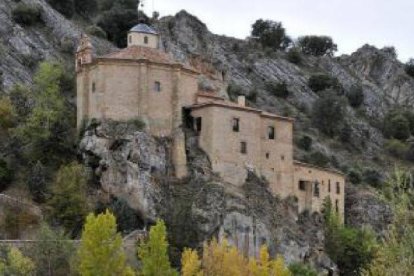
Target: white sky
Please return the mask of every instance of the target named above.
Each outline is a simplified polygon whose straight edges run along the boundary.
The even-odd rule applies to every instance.
[[[314,34],[331,36],[338,45],[338,53],[351,53],[367,42],[380,48],[391,45],[396,47],[399,57],[403,62],[414,55],[414,0],[269,0],[257,0],[253,1],[241,0],[228,1],[224,0],[145,0],[145,11],[150,15],[154,9],[160,12],[161,16],[172,15],[183,9],[196,16],[207,25],[210,30],[214,33],[240,38],[244,38],[249,35],[252,23],[258,18],[269,19],[283,22],[288,34],[295,38],[302,35]]]

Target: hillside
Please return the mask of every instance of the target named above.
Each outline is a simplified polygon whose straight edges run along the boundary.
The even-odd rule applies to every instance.
[[[44,216],[55,226],[67,226],[51,215],[52,184],[59,167],[77,159],[88,171],[88,202],[84,209],[95,211],[109,208],[117,213],[121,231],[125,233],[151,225],[158,217],[165,220],[170,232],[171,253],[174,263],[178,265],[180,251],[185,247],[201,248],[203,242],[214,237],[226,235],[248,254],[257,254],[261,243],[267,242],[272,255],[280,252],[288,263],[306,260],[323,273],[336,267],[324,249],[323,217],[319,214],[297,214],[295,200],[274,198],[266,188],[266,183],[252,174],[241,189],[226,186],[224,182],[209,170],[211,166],[206,156],[189,140],[187,145],[190,150],[190,177],[181,181],[170,177],[170,141],[151,137],[135,125],[111,122],[94,122],[77,138],[74,134],[74,54],[79,36],[97,21],[100,15],[85,17],[75,15],[70,20],[55,10],[45,0],[21,0],[36,5],[41,9],[39,21],[32,25],[19,24],[13,17],[13,11],[19,3],[12,0],[2,0],[0,4],[0,70],[2,78],[0,96],[11,95],[15,85],[21,84],[39,93],[34,77],[42,61],[60,61],[63,65],[63,74],[70,76],[71,88],[61,91],[65,98],[67,124],[58,125],[54,130],[59,133],[52,143],[40,146],[41,158],[29,151],[39,145],[28,145],[16,138],[16,132],[0,130],[0,156],[14,172],[14,178],[2,193],[31,200],[43,210]],[[249,105],[277,114],[294,118],[295,159],[341,170],[348,176],[345,217],[346,225],[362,228],[368,225],[380,236],[386,235],[388,225],[393,222],[393,211],[379,194],[387,178],[396,165],[413,170],[411,138],[395,139],[386,134],[385,120],[396,110],[411,110],[414,106],[414,78],[409,76],[391,48],[378,49],[366,44],[352,54],[337,57],[300,55],[301,62],[291,62],[288,50],[273,51],[265,48],[253,38],[243,40],[212,34],[202,21],[183,10],[175,15],[151,20],[161,35],[163,48],[185,64],[197,59],[225,71],[229,87],[222,95],[233,100],[237,95],[245,95]],[[329,92],[342,109],[333,133],[328,134],[320,126],[329,115],[314,111]],[[329,89],[315,92],[309,85],[309,79],[316,75],[326,75],[337,79],[340,90]],[[118,49],[112,43],[102,38],[91,36],[97,56]],[[41,199],[33,194],[33,187],[28,184],[34,178],[44,184]],[[350,96],[358,87],[362,90],[363,100],[358,106],[352,106]],[[71,223],[68,232],[75,238],[79,237],[82,222]],[[8,207],[0,201],[0,217],[6,220]],[[6,238],[10,237],[7,226],[2,225],[0,236]],[[17,118],[10,129],[17,129],[26,119]],[[33,234],[18,230],[15,238],[29,237]],[[278,95],[281,86],[286,95]],[[34,104],[28,99],[29,106]]]

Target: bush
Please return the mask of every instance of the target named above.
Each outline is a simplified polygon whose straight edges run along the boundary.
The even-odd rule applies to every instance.
[[[405,65],[405,72],[410,76],[414,78],[414,59],[410,59]]]
[[[299,139],[298,144],[299,148],[300,148],[306,151],[310,151],[312,148],[313,140],[310,136],[304,135]]]
[[[297,65],[301,64],[302,60],[302,57],[300,51],[299,52],[298,48],[292,48],[288,51],[287,56],[287,60],[292,63]]]
[[[47,1],[54,9],[68,18],[70,18],[74,15],[75,11],[74,2],[73,0],[47,0]]]
[[[325,154],[319,151],[317,151],[308,155],[306,159],[306,162],[320,167],[325,167],[329,164],[330,160]]]
[[[341,129],[339,135],[340,141],[344,143],[349,143],[351,141],[352,135],[353,130],[352,129],[349,124],[345,123]]]
[[[363,181],[368,184],[374,187],[378,188],[382,185],[383,181],[383,177],[380,172],[377,171],[377,170],[370,168],[368,168],[364,170],[363,175]]]
[[[362,87],[358,85],[355,85],[351,87],[351,88],[346,94],[346,96],[348,99],[349,104],[353,107],[356,108],[360,107],[363,103],[365,98],[364,95]]]
[[[104,39],[107,39],[107,35],[105,31],[101,28],[95,25],[90,25],[86,30],[87,33],[94,36]]]
[[[331,89],[340,90],[341,86],[337,78],[324,74],[315,74],[310,77],[308,81],[308,86],[316,93],[331,88]]]
[[[316,271],[311,267],[308,265],[300,263],[294,263],[290,265],[289,264],[289,269],[291,272],[293,276],[316,276],[318,275]]]
[[[258,91],[254,88],[252,89],[251,89],[246,97],[246,101],[247,100],[254,103],[257,101],[258,93]]]
[[[306,54],[316,56],[326,56],[324,55],[332,56],[337,50],[337,46],[330,37],[326,36],[303,36],[298,39],[298,43],[299,47],[304,54]]]
[[[276,96],[277,97],[286,99],[289,95],[289,91],[286,82],[282,81],[284,82],[270,82],[266,83],[266,90],[272,93],[272,95]]]
[[[390,140],[385,143],[385,147],[388,153],[389,153],[395,157],[400,159],[404,159],[407,157],[407,153],[409,149],[409,146],[399,140],[393,139]]]
[[[15,118],[15,111],[11,101],[7,98],[0,98],[0,130],[3,129],[7,130],[7,129],[11,128],[14,124]]]
[[[410,125],[410,121],[407,118],[404,113],[397,111],[392,111],[385,116],[384,121],[384,127],[383,131],[385,136],[388,138],[392,138],[400,140],[405,140],[409,138],[411,133]]]
[[[47,180],[46,169],[40,161],[39,161],[31,168],[27,183],[30,192],[32,196],[32,199],[36,202],[41,203],[45,202],[48,193],[47,186]]]
[[[11,182],[13,177],[13,173],[11,169],[9,168],[7,163],[2,159],[0,159],[0,192],[4,191],[9,186]]]
[[[265,20],[259,19],[252,26],[252,36],[257,37],[263,46],[271,48],[275,50],[284,49],[288,47],[291,43],[291,39],[286,35],[286,31],[281,22],[277,22],[269,20]]]
[[[29,26],[39,22],[41,22],[41,9],[39,6],[26,4],[22,2],[21,4],[20,2],[12,12],[12,16],[14,21],[20,24]]]
[[[338,134],[339,130],[341,130],[346,116],[346,112],[344,100],[343,98],[338,96],[331,92],[325,95],[317,100],[314,104],[312,112],[312,119],[315,126],[328,136],[333,137]]]
[[[357,170],[353,169],[348,172],[348,179],[351,183],[356,184],[360,184],[362,180],[362,174]]]
[[[230,83],[227,88],[227,92],[229,97],[232,101],[235,101],[236,100],[238,96],[243,95],[245,94],[242,87],[234,83]]]

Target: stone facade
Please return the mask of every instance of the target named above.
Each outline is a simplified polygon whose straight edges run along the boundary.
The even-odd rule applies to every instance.
[[[295,196],[298,200],[299,210],[320,211],[325,197],[330,196],[339,213],[343,215],[344,203],[344,178],[341,173],[293,161],[293,119],[279,116],[246,106],[244,97],[240,97],[238,103],[229,102],[220,96],[225,88],[226,72],[218,72],[198,58],[191,59],[188,65],[177,62],[159,48],[159,37],[155,30],[144,24],[139,24],[128,33],[128,47],[119,51],[105,56],[93,57],[93,48],[87,36],[83,36],[76,54],[78,127],[87,119],[111,119],[121,121],[139,119],[144,121],[150,134],[157,137],[169,137],[173,140],[172,159],[176,176],[180,178],[187,175],[187,163],[184,128],[192,128],[197,133],[200,148],[204,150],[210,159],[213,171],[217,173],[230,185],[240,186],[244,184],[249,170],[266,179],[273,194],[283,197]],[[339,193],[335,192],[338,184]]]

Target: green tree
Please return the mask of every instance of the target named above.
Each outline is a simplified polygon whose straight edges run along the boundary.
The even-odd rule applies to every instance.
[[[17,6],[13,9],[12,14],[14,21],[18,23],[18,24],[30,26],[36,23],[42,22],[41,15],[41,7],[37,5],[29,4],[27,4],[22,2],[17,4]]]
[[[148,240],[139,245],[138,252],[138,256],[142,263],[141,274],[142,276],[175,275],[179,275],[171,266],[168,255],[168,246],[166,228],[165,224],[162,220],[158,220],[155,226],[151,227]]]
[[[46,199],[49,192],[48,189],[47,175],[45,166],[39,161],[38,161],[31,167],[27,183],[30,192],[32,196],[33,200],[39,203],[43,203]]]
[[[405,71],[409,76],[414,77],[414,59],[411,58],[405,65]]]
[[[342,127],[344,123],[346,115],[345,102],[343,97],[338,96],[332,92],[328,92],[314,102],[312,113],[312,119],[315,126],[328,136],[332,137],[338,134]]]
[[[96,14],[98,7],[97,1],[95,0],[74,0],[74,8],[77,14],[78,14],[86,18],[91,18]]]
[[[26,276],[35,275],[34,273],[35,269],[35,265],[30,258],[25,257],[21,252],[21,251],[16,248],[12,247],[13,248],[8,249],[6,258],[0,258],[0,274],[8,276],[8,275],[13,276]]]
[[[9,99],[5,97],[1,97],[0,100],[0,129],[4,129],[6,130],[12,127],[14,123],[15,119],[15,111],[10,99]]]
[[[64,235],[63,231],[54,231],[46,224],[42,224],[36,236],[36,244],[30,249],[30,255],[35,264],[37,275],[46,275],[50,276],[57,275],[69,275],[70,271],[71,259],[75,251],[74,245],[70,238]]]
[[[292,273],[293,276],[317,276],[318,274],[313,268],[308,265],[300,263],[294,263],[290,265],[289,264],[289,269]]]
[[[298,39],[298,45],[302,52],[305,54],[317,56],[326,56],[324,55],[332,56],[337,50],[337,46],[333,41],[331,37],[325,36],[303,36]]]
[[[337,78],[329,75],[323,74],[314,74],[309,78],[308,82],[308,86],[316,93],[329,89],[332,89],[338,91],[342,90],[342,87]]]
[[[281,22],[275,22],[275,21],[259,19],[252,26],[252,36],[257,37],[262,45],[276,50],[280,49],[284,49],[288,47],[291,43],[291,39],[286,35],[286,31]]]
[[[272,95],[276,96],[277,97],[286,99],[289,95],[290,94],[288,88],[287,84],[285,81],[281,82],[277,82],[271,81],[266,83],[266,90],[272,93]]]
[[[6,161],[2,159],[0,159],[0,191],[4,191],[10,184],[13,178],[13,172],[9,167]]]
[[[92,276],[96,275],[103,276],[123,275],[128,276],[134,274],[131,268],[126,265],[126,256],[122,246],[122,236],[117,232],[116,219],[108,210],[104,214],[100,214],[96,216],[93,214],[88,215],[81,238],[81,243],[78,250],[79,270],[80,275],[85,276]]]
[[[74,15],[75,11],[74,0],[47,0],[48,3],[56,10],[60,13],[66,16],[66,17],[70,18]]]
[[[61,167],[57,173],[55,180],[52,187],[52,197],[49,202],[51,209],[51,217],[62,225],[68,230],[72,231],[76,231],[77,229],[83,222],[88,210],[86,184],[87,186],[87,180],[84,168],[79,164],[74,162],[72,163]]]
[[[356,108],[360,107],[363,103],[365,98],[362,87],[358,85],[353,85],[350,90],[346,93],[346,97],[348,98],[349,103],[352,107]]]
[[[385,136],[389,138],[394,138],[400,140],[405,140],[409,138],[411,133],[410,126],[410,122],[406,117],[404,113],[399,111],[391,111],[385,116],[384,120],[384,124],[383,131]]]

